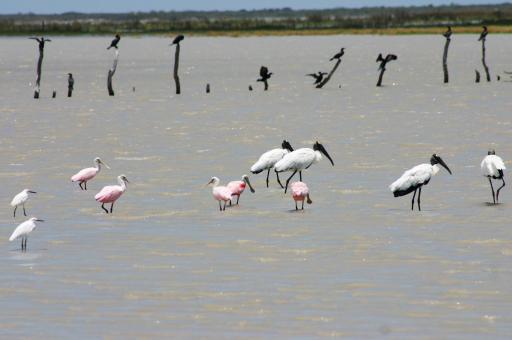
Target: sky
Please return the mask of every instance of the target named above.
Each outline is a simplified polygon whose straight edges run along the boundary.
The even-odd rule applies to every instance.
[[[186,0],[113,0],[0,0],[0,14],[25,13],[30,12],[43,14],[73,11],[78,12],[129,12],[133,11],[170,10],[228,10],[274,8],[290,7],[296,9],[329,8],[338,7],[388,6],[437,5],[454,3],[461,4],[490,4],[504,2],[499,0],[372,0],[253,0]]]

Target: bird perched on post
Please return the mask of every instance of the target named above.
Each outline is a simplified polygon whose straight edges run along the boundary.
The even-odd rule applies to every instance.
[[[269,89],[268,88],[268,79],[270,79],[273,73],[271,72],[269,72],[268,68],[264,66],[261,66],[260,71],[260,78],[256,81],[263,82],[265,86],[265,90]]]
[[[333,59],[337,59],[339,60],[344,54],[344,49],[346,48],[341,48],[339,52],[335,54],[331,59],[330,57],[330,61],[335,60]]]
[[[28,39],[36,40],[39,44],[39,49],[42,50],[44,49],[45,43],[46,42],[51,42],[51,40],[47,38],[41,37],[39,38],[35,37],[31,37]]]
[[[379,69],[380,70],[381,70],[385,69],[385,65],[389,62],[393,60],[397,60],[397,56],[393,54],[387,54],[385,58],[384,59],[381,53],[379,53],[376,62],[380,62]]]
[[[36,218],[37,217],[33,217],[28,220],[18,225],[17,227],[12,234],[9,239],[10,243],[16,239],[21,238],[21,251],[25,250],[26,251],[28,235],[29,234],[36,228],[36,223],[34,222],[44,222],[44,220]]]
[[[491,187],[493,199],[494,204],[498,203],[500,190],[505,186],[504,175],[505,165],[503,161],[500,157],[495,155],[495,150],[489,150],[487,156],[482,160],[481,165],[481,170],[483,175],[488,178]],[[492,179],[502,180],[502,185],[497,191],[495,196],[494,189],[492,183]]]
[[[177,35],[174,39],[171,45],[178,44],[183,40],[184,40],[184,35],[180,35],[182,34],[178,35]]]
[[[315,80],[314,85],[321,83],[324,78],[324,75],[326,75],[329,73],[319,71],[318,73],[308,74],[305,76],[310,76],[314,78]]]
[[[24,216],[27,216],[25,209],[25,203],[29,200],[30,196],[29,194],[36,194],[36,192],[29,189],[24,189],[24,190],[17,194],[12,200],[10,204],[14,209],[13,217],[15,218],[16,217],[16,213],[17,207],[21,205],[23,209]]]
[[[117,44],[118,44],[121,38],[119,34],[116,34],[114,39],[112,41],[109,47],[107,47],[107,50],[113,47],[117,49],[118,48]]]
[[[443,33],[443,36],[448,39],[450,39],[452,34],[451,26],[447,26],[447,31]]]
[[[479,41],[485,40],[486,36],[488,35],[488,31],[487,26],[483,26],[483,31],[482,31],[478,40]]]
[[[74,79],[72,73],[68,73],[68,97],[70,97],[72,96],[72,92],[74,88]]]

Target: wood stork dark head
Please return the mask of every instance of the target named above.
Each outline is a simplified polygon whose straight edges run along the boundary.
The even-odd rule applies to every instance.
[[[284,139],[281,145],[283,150],[284,149],[285,149],[291,152],[295,151],[294,150],[289,142],[285,140]]]
[[[318,151],[325,155],[329,160],[331,163],[333,167],[334,165],[334,163],[332,159],[325,148],[324,147],[324,146],[317,141],[316,142],[313,146],[313,150]]]
[[[439,164],[445,168],[451,175],[452,173],[451,171],[445,162],[443,161],[441,157],[436,154],[433,154],[430,160],[431,165],[434,165]]]

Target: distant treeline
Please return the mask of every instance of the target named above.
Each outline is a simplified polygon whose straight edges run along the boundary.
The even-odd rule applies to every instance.
[[[246,11],[186,11],[182,12],[168,11],[139,12],[116,14],[88,14],[71,12],[51,15],[24,14],[0,15],[0,34],[6,35],[19,34],[82,34],[139,33],[196,32],[233,31],[272,31],[344,29],[374,29],[432,27],[449,24],[455,26],[497,25],[503,26],[512,25],[512,3],[495,5],[463,5],[407,7],[370,7],[354,9],[342,8],[319,10],[293,10],[289,8]]]

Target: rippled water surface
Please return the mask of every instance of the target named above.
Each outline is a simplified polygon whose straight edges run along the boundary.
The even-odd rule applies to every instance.
[[[512,244],[511,219],[512,195],[508,186],[502,191],[502,204],[493,207],[487,180],[480,175],[479,163],[492,146],[512,168],[512,83],[495,81],[495,74],[512,69],[510,36],[490,34],[487,49],[493,82],[474,84],[474,69],[482,70],[477,35],[455,35],[448,58],[452,82],[442,86],[441,56],[444,43],[442,36],[379,37],[356,36],[248,38],[187,38],[182,44],[181,71],[183,95],[175,97],[171,85],[172,54],[168,39],[143,37],[121,39],[119,65],[114,80],[115,97],[107,97],[106,78],[113,54],[105,49],[111,37],[57,37],[45,48],[41,100],[32,100],[37,44],[24,38],[2,38],[0,57],[0,183],[1,187],[0,234],[0,326],[2,337],[84,338],[99,337],[311,337],[332,336],[365,337],[507,338],[512,332]],[[324,160],[303,173],[314,203],[296,214],[291,196],[283,194],[272,177],[270,189],[264,187],[265,175],[250,175],[257,193],[244,193],[238,206],[221,213],[204,184],[214,175],[223,181],[239,179],[264,151],[278,146],[285,137],[296,149],[320,140],[335,160],[334,168]],[[428,161],[433,152],[440,154],[454,172],[452,177],[443,169],[422,192],[423,212],[410,212],[410,197],[395,199],[386,187],[407,168]],[[19,242],[9,243],[7,239],[22,217],[13,220],[9,201],[25,186],[39,192],[26,206],[29,213],[45,220],[29,238],[27,253],[21,253]],[[132,181],[111,216],[103,213],[92,197],[104,185],[112,184],[122,172]],[[304,74],[330,68],[327,59],[341,46],[348,47],[341,67],[324,90],[314,89]],[[70,182],[69,177],[83,167],[90,166],[97,155],[113,168],[103,170],[84,192]],[[379,52],[395,52],[399,60],[389,64],[382,88],[376,88],[377,66],[375,59]],[[267,65],[274,73],[267,93],[255,81],[260,65]],[[65,98],[68,71],[75,75],[74,97]],[[211,83],[212,93],[204,94],[205,83]],[[56,88],[57,99],[49,98]]]

